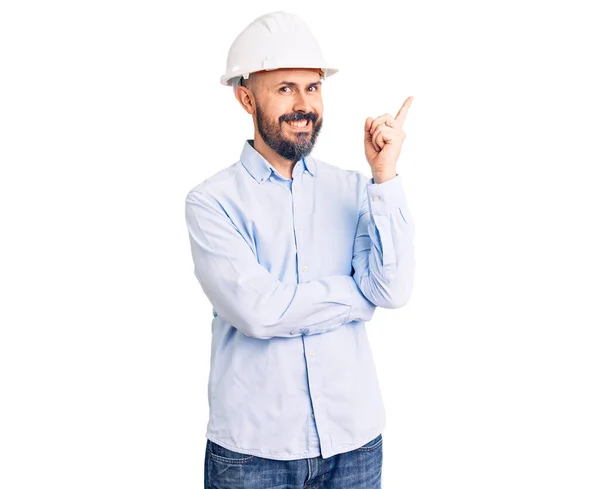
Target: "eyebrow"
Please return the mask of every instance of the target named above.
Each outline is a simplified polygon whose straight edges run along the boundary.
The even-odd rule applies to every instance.
[[[292,87],[297,87],[298,85],[297,83],[288,81],[282,81],[278,83],[277,86],[284,85]],[[320,80],[315,82],[305,85],[308,87],[313,86],[319,86],[323,83]]]

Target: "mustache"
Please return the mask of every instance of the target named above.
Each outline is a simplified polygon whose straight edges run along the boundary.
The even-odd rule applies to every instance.
[[[307,112],[296,112],[289,114],[285,114],[279,117],[279,122],[282,123],[288,121],[296,121],[305,120],[313,122],[313,123],[317,121],[318,117],[315,113],[311,112],[305,113]]]

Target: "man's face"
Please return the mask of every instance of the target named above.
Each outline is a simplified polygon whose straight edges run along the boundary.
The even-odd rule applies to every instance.
[[[254,80],[251,86],[256,99],[256,121],[258,132],[266,144],[283,158],[295,162],[306,156],[312,151],[323,122],[322,114],[323,109],[320,74],[318,70],[306,69],[281,69],[270,72],[261,72],[259,77]]]

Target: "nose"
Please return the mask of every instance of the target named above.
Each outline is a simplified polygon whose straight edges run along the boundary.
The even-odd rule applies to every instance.
[[[308,98],[306,94],[300,91],[294,96],[294,102],[293,109],[296,113],[296,111],[306,112],[310,112],[311,107]]]

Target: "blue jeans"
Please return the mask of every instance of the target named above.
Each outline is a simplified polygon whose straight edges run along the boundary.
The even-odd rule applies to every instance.
[[[306,459],[290,460],[275,460],[231,451],[207,439],[204,464],[205,489],[381,489],[382,459],[382,434],[359,448],[324,459],[320,456]]]

